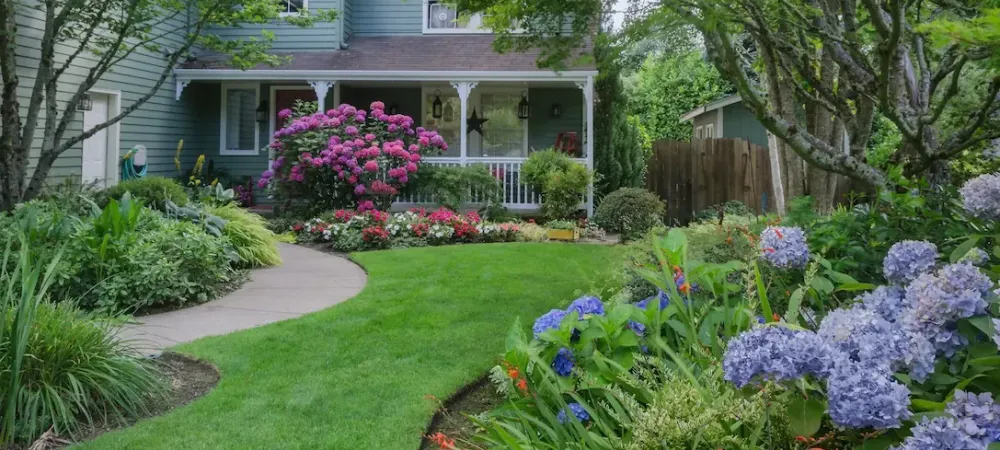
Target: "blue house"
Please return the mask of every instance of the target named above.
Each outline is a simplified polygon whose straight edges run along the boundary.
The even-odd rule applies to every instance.
[[[481,26],[481,17],[463,15],[435,0],[285,0],[286,16],[310,9],[339,11],[338,19],[306,28],[277,23],[265,27],[276,35],[272,53],[290,58],[284,65],[238,70],[226,65],[226,57],[203,52],[173,68],[173,81],[159,90],[149,102],[116,125],[86,140],[81,147],[62,154],[52,172],[55,178],[80,177],[83,181],[109,185],[118,181],[118,161],[132,146],[143,145],[147,150],[149,175],[177,176],[174,159],[178,141],[185,141],[180,159],[186,168],[201,154],[234,177],[258,177],[269,165],[268,141],[278,126],[277,112],[299,100],[317,102],[321,111],[345,102],[364,108],[377,99],[385,103],[388,111],[413,116],[417,125],[440,132],[450,145],[447,154],[425,159],[428,164],[449,165],[485,164],[505,182],[505,205],[513,209],[537,209],[538,195],[517,184],[519,168],[532,150],[554,147],[559,136],[575,136],[577,160],[592,168],[594,83],[597,73],[594,65],[571,67],[559,72],[536,67],[537,52],[498,54],[492,49],[494,34]],[[124,61],[90,92],[94,107],[79,114],[81,130],[107,119],[150,89],[165,64],[157,55],[142,51]],[[43,21],[38,17],[25,17],[20,32],[28,35],[26,53],[37,52],[30,38],[40,36]],[[211,29],[224,40],[260,34],[262,26]],[[474,113],[487,119],[481,133],[468,130],[466,119]],[[528,119],[518,119],[517,109],[522,100],[528,102],[532,110]],[[435,119],[431,106],[437,101],[443,102],[443,115]],[[172,43],[170,34],[161,39],[168,47]],[[170,19],[183,23],[184,17]]]

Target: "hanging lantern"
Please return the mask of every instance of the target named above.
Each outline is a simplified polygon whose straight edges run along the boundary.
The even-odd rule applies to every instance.
[[[443,104],[441,100],[440,95],[441,94],[440,90],[435,90],[435,99],[432,106],[432,117],[435,119],[439,119],[443,117]]]
[[[388,114],[390,115],[394,115],[398,114],[399,105],[396,103],[392,103],[389,107]]]
[[[261,101],[255,112],[256,121],[262,123],[269,121],[269,104],[265,101]]]
[[[522,91],[522,99],[518,105],[517,114],[520,119],[528,119],[530,116],[530,104],[527,98],[527,91]]]
[[[453,107],[450,101],[444,108],[444,121],[449,123],[455,120],[455,112]]]
[[[91,111],[93,107],[93,101],[91,95],[88,93],[83,93],[80,97],[78,108],[83,111]]]
[[[562,113],[561,106],[559,103],[554,103],[551,108],[551,117],[554,118],[560,118]]]

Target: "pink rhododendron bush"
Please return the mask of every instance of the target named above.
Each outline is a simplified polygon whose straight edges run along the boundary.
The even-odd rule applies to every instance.
[[[413,127],[414,119],[404,115],[387,115],[383,102],[375,102],[370,105],[370,112],[345,104],[324,113],[301,115],[287,109],[278,113],[285,126],[274,133],[270,147],[273,152],[271,168],[263,173],[258,183],[260,187],[268,187],[271,194],[287,206],[294,203],[310,214],[344,208],[363,211],[387,209],[418,170],[423,157],[448,149],[444,139],[435,132]]]
[[[394,214],[373,210],[358,212],[347,210],[337,210],[292,227],[300,242],[328,243],[336,250],[346,252],[361,250],[469,243],[513,242],[520,239],[520,225],[513,223],[491,223],[483,221],[476,212],[461,214],[443,208],[430,212],[420,209]]]

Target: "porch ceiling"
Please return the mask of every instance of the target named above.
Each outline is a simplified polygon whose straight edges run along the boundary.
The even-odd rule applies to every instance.
[[[265,75],[287,79],[298,75],[314,77],[324,75],[340,79],[383,79],[387,80],[406,79],[433,79],[422,74],[496,74],[499,78],[520,76],[538,79],[593,75],[597,69],[593,64],[568,66],[566,70],[558,73],[551,70],[538,68],[536,62],[541,51],[535,50],[519,53],[498,54],[493,49],[494,35],[419,35],[414,36],[386,36],[353,38],[348,49],[328,51],[290,52],[275,52],[280,56],[291,56],[291,61],[278,67],[262,65],[247,71],[237,71],[227,64],[227,58],[222,55],[202,55],[180,65],[176,71],[178,78],[195,79],[223,79],[214,77],[237,72],[243,72],[242,79]],[[587,45],[579,51],[579,55],[588,54],[593,50],[589,40]],[[412,74],[408,78],[402,74]]]

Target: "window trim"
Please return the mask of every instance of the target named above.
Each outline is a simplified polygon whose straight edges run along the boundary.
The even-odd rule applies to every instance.
[[[228,90],[233,89],[241,89],[252,88],[255,92],[255,100],[254,111],[260,103],[260,87],[259,83],[222,83],[221,88],[220,117],[220,138],[219,143],[220,151],[220,155],[227,156],[254,156],[259,154],[260,146],[260,124],[254,116],[254,149],[247,149],[231,150],[226,148],[227,124],[227,108]]]
[[[308,10],[308,0],[302,0],[302,6],[299,11],[293,12],[280,12],[278,17],[295,17],[300,15],[300,11],[304,10]],[[287,3],[287,0],[283,0],[282,3],[283,5]],[[284,9],[287,11],[287,4]]]
[[[480,87],[478,86],[472,90],[468,99],[468,107],[470,114],[473,108],[480,112],[482,111],[481,94],[485,93],[490,94],[515,94],[519,95],[523,92],[528,92],[529,102],[530,100],[530,90],[526,87],[521,88],[508,86],[490,86]],[[446,94],[458,96],[457,90],[450,86],[424,85],[421,89],[421,120],[430,114],[426,100],[429,95],[433,95],[438,90],[442,91],[442,95]],[[521,119],[524,125],[523,128],[522,147],[526,154],[530,155],[531,151],[529,144],[530,130],[530,119]],[[483,159],[485,160],[505,157],[485,156],[473,156],[469,154],[465,156],[471,160]],[[440,158],[454,158],[456,157],[441,156],[439,157],[428,157],[429,159]],[[448,143],[449,147],[462,145],[458,142],[456,143]],[[525,159],[529,156],[519,156],[514,158],[518,158]]]
[[[701,139],[703,138],[703,134],[704,126],[697,126],[695,129],[694,138],[697,139]]]
[[[708,139],[712,139],[716,137],[715,135],[714,137],[714,128],[715,128],[713,123],[712,123],[705,125],[704,134],[704,138]]]
[[[492,34],[493,30],[482,27],[482,13],[476,13],[471,16],[470,21],[478,19],[480,26],[474,29],[470,28],[449,28],[445,29],[437,28],[431,28],[429,19],[431,0],[422,0],[422,26],[423,34]],[[437,2],[440,0],[432,0]]]

